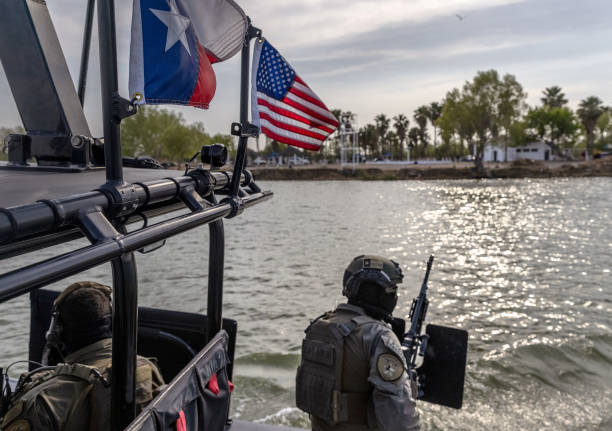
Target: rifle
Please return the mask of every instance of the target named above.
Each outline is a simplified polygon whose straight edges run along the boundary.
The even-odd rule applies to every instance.
[[[419,294],[413,301],[410,312],[410,330],[403,336],[402,347],[407,364],[413,398],[459,409],[462,405],[466,362],[468,333],[464,330],[429,324],[426,328],[426,334],[421,334],[422,326],[425,320],[429,302],[427,298],[428,281],[434,258],[433,254],[429,258],[425,275]],[[419,356],[423,358],[420,365],[416,365]]]
[[[427,265],[426,272],[418,297],[413,300],[410,312],[410,321],[411,323],[409,331],[404,336],[402,346],[408,367],[408,370],[411,381],[411,386],[413,398],[420,398],[423,394],[417,371],[417,356],[424,356],[427,347],[428,335],[421,335],[421,331],[422,325],[425,320],[428,307],[427,290],[427,285],[433,262],[434,256],[430,255]]]

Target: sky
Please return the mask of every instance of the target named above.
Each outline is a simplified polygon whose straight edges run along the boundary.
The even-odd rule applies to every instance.
[[[356,113],[358,127],[370,123],[380,112],[392,116],[403,113],[411,119],[413,111],[419,106],[443,99],[448,91],[473,78],[478,71],[492,69],[515,75],[528,94],[528,104],[539,105],[542,89],[554,85],[561,86],[574,109],[583,98],[596,94],[608,105],[612,105],[612,0],[236,0],[266,37],[328,106]],[[239,117],[239,54],[230,60],[214,66],[217,79],[217,91],[209,110],[168,106],[182,114],[188,123],[201,121],[209,133],[229,133],[230,124]],[[46,0],[74,81],[78,78],[86,0]],[[118,61],[120,93],[127,98],[131,14],[131,1],[116,1]],[[85,110],[93,135],[101,136],[99,68],[96,32],[94,28]],[[0,69],[0,127],[21,124],[3,69]]]

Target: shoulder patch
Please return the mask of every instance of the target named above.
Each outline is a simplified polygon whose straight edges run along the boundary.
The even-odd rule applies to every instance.
[[[395,355],[391,354],[380,354],[377,360],[377,369],[379,374],[384,381],[395,381],[399,379],[402,375],[404,371],[403,363]]]
[[[381,335],[381,340],[387,349],[388,349],[398,357],[401,361],[404,360],[404,355],[401,346],[394,333],[390,329]]]
[[[29,421],[25,419],[20,419],[13,422],[7,429],[6,427],[6,431],[30,431],[31,427]]]

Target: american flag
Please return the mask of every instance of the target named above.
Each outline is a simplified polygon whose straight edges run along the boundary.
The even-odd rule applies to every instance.
[[[282,143],[314,151],[319,150],[325,139],[337,129],[339,122],[320,99],[296,73],[288,63],[268,41],[264,40],[256,43],[254,52],[252,78],[252,121],[270,138]]]

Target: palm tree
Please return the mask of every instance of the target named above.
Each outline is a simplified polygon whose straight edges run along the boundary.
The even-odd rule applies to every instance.
[[[380,150],[381,156],[384,151],[384,140],[390,125],[390,119],[384,114],[379,114],[374,118],[375,122],[375,125],[378,135]]]
[[[568,102],[560,86],[551,86],[553,87],[548,87],[541,93],[545,96],[541,98],[542,105],[554,108],[560,108],[566,105]]]
[[[406,141],[409,125],[409,119],[404,114],[400,114],[392,118],[394,122],[395,133],[399,141],[400,149],[400,153],[402,152],[403,146]]]
[[[409,131],[408,133],[408,137],[410,148],[416,149],[419,142],[419,140],[421,132],[419,128],[417,127],[412,127]],[[417,153],[415,150],[415,161]]]
[[[432,125],[434,130],[434,140],[433,144],[435,148],[437,144],[437,126],[436,122],[442,113],[443,105],[437,102],[432,102],[428,108],[428,118]]]
[[[374,154],[376,152],[377,144],[377,131],[375,126],[371,124],[367,124],[367,125],[359,130],[359,142],[363,149],[366,156]]]
[[[425,155],[425,150],[428,144],[427,124],[429,117],[429,107],[425,106],[421,106],[414,111],[413,117],[418,126],[419,132],[419,139],[422,146],[422,151]]]
[[[605,111],[602,101],[598,97],[592,96],[581,101],[578,109],[576,112],[584,127],[586,132],[586,148],[585,159],[590,160],[595,135],[594,134],[598,119]]]

